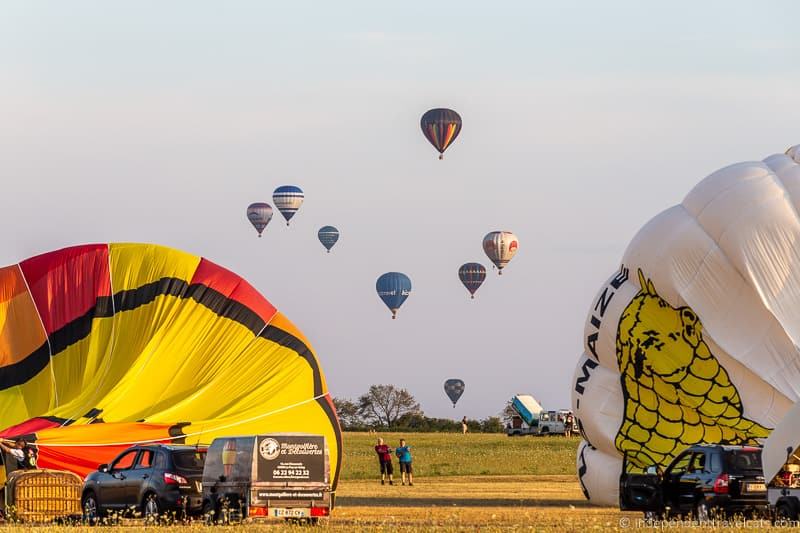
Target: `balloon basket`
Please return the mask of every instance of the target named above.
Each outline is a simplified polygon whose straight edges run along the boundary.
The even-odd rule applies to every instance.
[[[443,154],[440,154],[438,158],[439,160],[443,160]]]

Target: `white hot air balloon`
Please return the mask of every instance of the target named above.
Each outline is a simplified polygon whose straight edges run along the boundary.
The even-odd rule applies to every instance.
[[[572,381],[572,401],[584,441],[578,449],[577,468],[584,494],[595,504],[617,505],[623,453],[634,472],[653,464],[665,467],[679,452],[696,443],[754,444],[764,440],[800,395],[800,178],[800,155],[796,147],[758,162],[738,163],[715,172],[696,185],[679,205],[669,208],[648,222],[633,239],[622,258],[622,267],[609,278],[592,301],[585,326],[584,347]]]
[[[508,231],[494,231],[487,234],[483,240],[483,248],[485,253],[498,269],[498,274],[502,275],[502,270],[510,261],[516,253],[519,247],[519,241],[515,234]]]

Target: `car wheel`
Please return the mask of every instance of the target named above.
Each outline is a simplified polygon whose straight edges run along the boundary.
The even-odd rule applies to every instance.
[[[81,503],[82,509],[83,522],[88,525],[92,526],[97,525],[100,515],[100,511],[96,497],[93,492],[89,492],[84,495]]]
[[[798,514],[795,508],[785,501],[777,505],[775,514],[777,519],[780,520],[794,521],[798,519]]]
[[[160,509],[156,495],[152,493],[146,495],[143,505],[143,515],[146,523],[150,524],[154,524],[158,522],[160,515]]]
[[[695,511],[694,515],[697,520],[701,522],[706,522],[710,520],[710,511],[707,503],[701,500],[696,504]]]

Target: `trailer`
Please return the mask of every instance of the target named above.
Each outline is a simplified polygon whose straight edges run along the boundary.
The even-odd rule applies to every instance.
[[[533,435],[537,436],[554,434],[565,435],[566,422],[571,414],[570,410],[545,411],[539,403],[533,396],[524,394],[517,394],[509,401],[514,413],[506,427],[506,435],[513,436]]]
[[[800,514],[800,401],[792,407],[765,442],[762,454],[762,460],[764,476],[767,486],[767,496],[773,521],[778,525],[788,525],[792,522],[797,521]]]

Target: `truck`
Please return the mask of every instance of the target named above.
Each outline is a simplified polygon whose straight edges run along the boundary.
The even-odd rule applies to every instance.
[[[767,497],[773,521],[777,526],[784,526],[795,525],[800,515],[800,402],[797,402],[788,412],[765,441],[762,454],[762,460],[764,479],[766,483]]]
[[[204,514],[208,523],[228,523],[270,518],[276,518],[305,523],[317,523],[319,519],[329,517],[333,506],[334,497],[331,488],[331,474],[329,452],[325,437],[321,435],[293,434],[273,434],[216,438],[208,449],[204,466],[202,486]]]
[[[509,401],[514,413],[506,428],[506,434],[510,436],[564,434],[566,416],[572,412],[568,410],[545,411],[539,403],[533,396],[525,394],[517,394]]]

